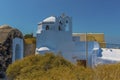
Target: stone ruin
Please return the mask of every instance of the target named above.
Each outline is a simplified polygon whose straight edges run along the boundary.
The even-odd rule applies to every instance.
[[[17,29],[11,27],[7,25],[3,25],[1,26],[0,27],[0,73],[3,72],[5,72],[9,64],[10,64],[16,60],[19,59],[23,58],[23,52],[24,54],[23,50],[24,52],[23,47],[24,43],[23,39],[23,35],[22,32],[21,32]]]

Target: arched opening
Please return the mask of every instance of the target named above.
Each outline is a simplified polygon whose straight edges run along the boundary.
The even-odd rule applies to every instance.
[[[46,30],[49,30],[49,26],[47,24],[46,26]]]
[[[69,31],[69,24],[68,20],[66,20],[66,24],[65,31]]]
[[[61,26],[63,24],[61,20],[59,22]]]
[[[62,30],[60,26],[59,25],[58,29],[60,32]]]
[[[15,60],[21,59],[21,48],[19,44],[17,44],[15,48]]]

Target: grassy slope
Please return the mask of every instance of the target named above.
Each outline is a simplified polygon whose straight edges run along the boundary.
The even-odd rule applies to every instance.
[[[93,69],[86,68],[81,65],[82,66],[76,66],[67,61],[68,60],[62,59],[64,58],[60,56],[56,56],[51,53],[48,53],[44,55],[34,55],[24,58],[23,60],[17,61],[9,66],[7,70],[7,76],[12,79],[27,80],[120,80],[119,78],[120,72],[120,64],[107,65],[99,66],[92,70]]]

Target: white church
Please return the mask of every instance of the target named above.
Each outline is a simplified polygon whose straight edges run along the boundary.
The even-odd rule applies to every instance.
[[[68,16],[63,15],[61,16],[52,16],[45,19],[41,22],[38,24],[38,28],[36,36],[36,48],[35,53],[38,54],[43,54],[47,52],[53,52],[54,54],[58,54],[62,56],[69,61],[73,63],[75,63],[78,61],[86,61],[86,66],[93,67],[99,64],[106,64],[120,62],[120,49],[110,48],[101,48],[98,42],[92,41],[87,41],[87,38],[86,41],[80,41],[80,36],[72,36],[72,18]],[[4,69],[6,70],[8,66],[8,65],[19,59],[21,59],[25,56],[24,52],[25,48],[24,38],[22,32],[17,29],[11,27],[7,25],[2,25],[4,26],[0,26],[0,67],[6,68]]]
[[[92,67],[96,64],[96,59],[97,57],[101,57],[101,49],[98,43],[96,42],[82,42],[80,41],[80,37],[78,36],[79,37],[72,36],[72,18],[68,16],[64,15],[60,16],[52,16],[45,19],[41,22],[38,24],[38,28],[36,38],[37,42],[36,40],[36,54],[43,54],[47,52],[54,52],[56,54],[60,54],[66,59],[72,62],[73,63],[74,63],[79,60],[86,60],[87,62],[87,66]]]

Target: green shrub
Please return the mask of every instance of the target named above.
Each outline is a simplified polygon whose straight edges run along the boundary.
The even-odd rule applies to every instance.
[[[25,40],[27,38],[33,38],[33,33],[29,34],[25,34],[24,36]]]

